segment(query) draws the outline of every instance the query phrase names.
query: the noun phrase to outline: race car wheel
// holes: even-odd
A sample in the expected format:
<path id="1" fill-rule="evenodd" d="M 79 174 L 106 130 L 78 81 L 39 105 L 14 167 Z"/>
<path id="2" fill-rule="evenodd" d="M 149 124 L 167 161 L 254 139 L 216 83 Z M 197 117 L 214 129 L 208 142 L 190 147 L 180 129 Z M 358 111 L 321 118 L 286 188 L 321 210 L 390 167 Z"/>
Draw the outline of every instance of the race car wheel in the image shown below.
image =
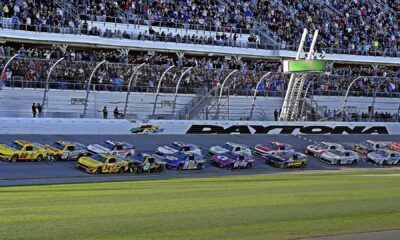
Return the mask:
<path id="1" fill-rule="evenodd" d="M 10 161 L 15 163 L 18 159 L 18 155 L 14 155 L 12 156 Z"/>
<path id="2" fill-rule="evenodd" d="M 247 164 L 247 169 L 252 169 L 253 165 L 254 164 L 251 163 Z"/>
<path id="3" fill-rule="evenodd" d="M 357 163 L 356 159 L 355 161 L 354 159 L 351 163 L 351 165 L 356 165 Z"/>
<path id="4" fill-rule="evenodd" d="M 43 160 L 43 156 L 42 155 L 38 155 L 38 157 L 36 159 L 37 162 L 41 162 Z"/>
<path id="5" fill-rule="evenodd" d="M 96 169 L 96 174 L 101 174 L 102 173 L 102 169 L 103 168 L 99 167 Z"/>
<path id="6" fill-rule="evenodd" d="M 178 171 L 183 169 L 183 164 L 179 164 L 176 169 L 177 171 L 178 169 Z"/>
<path id="7" fill-rule="evenodd" d="M 337 165 L 340 165 L 341 163 L 340 159 L 339 161 L 338 159 L 336 162 Z"/>
<path id="8" fill-rule="evenodd" d="M 199 170 L 203 168 L 203 164 L 201 163 L 197 164 L 197 167 L 195 167 Z M 400 162 L 400 161 L 399 160 L 399 162 Z"/>
<path id="9" fill-rule="evenodd" d="M 118 172 L 119 174 L 123 174 L 125 171 L 124 167 L 121 167 Z"/>
<path id="10" fill-rule="evenodd" d="M 227 167 L 228 170 L 233 170 L 234 169 L 233 164 L 229 164 Z"/>
<path id="11" fill-rule="evenodd" d="M 382 163 L 382 165 L 387 165 L 387 161 L 385 160 L 383 160 Z"/>

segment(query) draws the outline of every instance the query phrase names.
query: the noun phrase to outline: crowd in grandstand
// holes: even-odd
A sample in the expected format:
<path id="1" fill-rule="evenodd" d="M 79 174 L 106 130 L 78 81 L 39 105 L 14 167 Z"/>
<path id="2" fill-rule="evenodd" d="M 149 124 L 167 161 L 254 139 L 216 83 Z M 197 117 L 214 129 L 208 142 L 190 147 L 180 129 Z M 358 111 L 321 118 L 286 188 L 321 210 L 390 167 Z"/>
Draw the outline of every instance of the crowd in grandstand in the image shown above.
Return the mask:
<path id="1" fill-rule="evenodd" d="M 322 40 L 318 47 L 346 49 L 346 53 L 359 54 L 365 54 L 370 53 L 381 54 L 388 49 L 398 53 L 400 44 L 399 20 L 395 12 L 400 6 L 396 1 L 387 1 L 388 9 L 372 0 L 355 1 L 333 0 L 335 1 L 291 0 L 272 1 L 264 0 L 248 0 L 231 1 L 231 5 L 216 0 L 210 1 L 191 0 L 187 1 L 158 1 L 152 0 L 130 1 L 110 1 L 70 0 L 66 6 L 75 6 L 78 12 L 79 19 L 74 19 L 52 1 L 27 1 L 1 0 L 2 16 L 11 19 L 12 28 L 18 28 L 22 25 L 32 25 L 49 26 L 58 28 L 63 27 L 76 31 L 79 26 L 81 32 L 104 37 L 195 43 L 235 46 L 238 32 L 243 29 L 248 33 L 255 32 L 248 37 L 249 47 L 259 47 L 257 43 L 264 42 L 259 39 L 262 34 L 253 28 L 255 23 L 259 24 L 278 37 L 282 47 L 297 44 L 302 32 L 305 27 L 312 31 L 318 28 Z M 155 21 L 162 21 L 157 25 L 174 26 L 178 24 L 187 24 L 178 26 L 186 28 L 196 24 L 211 26 L 215 29 L 220 27 L 230 32 L 206 37 L 205 36 L 174 34 L 169 32 L 155 31 L 150 27 L 148 31 L 136 35 L 131 32 L 88 27 L 86 20 L 113 21 L 117 18 L 119 22 L 128 17 L 138 19 L 144 24 L 149 25 Z M 310 44 L 312 37 L 310 32 L 305 45 Z M 35 28 L 30 29 L 22 28 L 28 30 L 35 30 Z"/>

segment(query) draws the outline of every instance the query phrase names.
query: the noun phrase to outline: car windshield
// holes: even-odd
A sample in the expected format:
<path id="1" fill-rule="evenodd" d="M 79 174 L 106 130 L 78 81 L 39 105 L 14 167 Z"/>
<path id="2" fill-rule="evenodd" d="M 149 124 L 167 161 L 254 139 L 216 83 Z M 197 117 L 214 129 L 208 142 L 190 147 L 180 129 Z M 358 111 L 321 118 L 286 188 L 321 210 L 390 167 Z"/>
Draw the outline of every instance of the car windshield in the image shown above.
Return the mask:
<path id="1" fill-rule="evenodd" d="M 50 144 L 53 148 L 55 148 L 59 150 L 63 150 L 64 148 L 65 147 L 61 144 L 57 142 L 54 142 Z"/>
<path id="2" fill-rule="evenodd" d="M 104 162 L 108 159 L 100 155 L 92 155 L 91 158 L 97 161 L 104 163 Z"/>
<path id="3" fill-rule="evenodd" d="M 328 145 L 324 143 L 320 143 L 320 144 L 315 145 L 315 148 L 325 149 L 328 148 Z"/>
<path id="4" fill-rule="evenodd" d="M 281 157 L 282 159 L 286 159 L 290 158 L 293 154 L 292 152 L 284 151 L 280 151 L 282 152 L 278 152 L 277 155 Z"/>
<path id="5" fill-rule="evenodd" d="M 381 151 L 376 151 L 374 152 L 375 154 L 385 156 L 389 154 L 385 151 L 379 150 Z"/>
<path id="6" fill-rule="evenodd" d="M 12 142 L 8 144 L 8 146 L 17 150 L 20 150 L 24 147 L 14 142 Z"/>
<path id="7" fill-rule="evenodd" d="M 176 144 L 172 144 L 170 145 L 169 146 L 169 147 L 175 150 L 180 151 L 182 147 Z"/>
<path id="8" fill-rule="evenodd" d="M 230 151 L 233 151 L 234 150 L 234 146 L 227 144 L 225 144 L 221 147 Z"/>
<path id="9" fill-rule="evenodd" d="M 374 146 L 374 144 L 370 142 L 366 141 L 361 144 L 361 145 L 366 146 L 368 148 L 373 148 Z"/>
<path id="10" fill-rule="evenodd" d="M 104 142 L 100 144 L 102 146 L 108 149 L 114 149 L 114 145 L 107 142 Z"/>
<path id="11" fill-rule="evenodd" d="M 278 150 L 278 149 L 277 145 L 276 145 L 272 143 L 269 143 L 265 146 L 268 148 L 274 150 Z"/>

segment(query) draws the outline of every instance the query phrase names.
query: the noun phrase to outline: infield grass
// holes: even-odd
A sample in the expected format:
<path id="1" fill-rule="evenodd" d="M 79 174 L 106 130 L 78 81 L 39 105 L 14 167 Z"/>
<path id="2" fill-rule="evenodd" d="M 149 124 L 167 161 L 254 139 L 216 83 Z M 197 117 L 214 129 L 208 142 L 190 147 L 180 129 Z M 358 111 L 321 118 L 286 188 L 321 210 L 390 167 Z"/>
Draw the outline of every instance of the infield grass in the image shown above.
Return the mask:
<path id="1" fill-rule="evenodd" d="M 217 178 L 202 178 L 104 183 L 37 186 L 9 187 L 0 188 L 0 239 L 94 239 L 267 239 L 295 239 L 307 237 L 344 234 L 350 233 L 394 229 L 400 229 L 400 176 L 360 176 L 368 173 L 332 173 L 330 174 L 301 174 L 223 177 Z M 392 171 L 382 171 L 381 174 L 400 173 Z"/>

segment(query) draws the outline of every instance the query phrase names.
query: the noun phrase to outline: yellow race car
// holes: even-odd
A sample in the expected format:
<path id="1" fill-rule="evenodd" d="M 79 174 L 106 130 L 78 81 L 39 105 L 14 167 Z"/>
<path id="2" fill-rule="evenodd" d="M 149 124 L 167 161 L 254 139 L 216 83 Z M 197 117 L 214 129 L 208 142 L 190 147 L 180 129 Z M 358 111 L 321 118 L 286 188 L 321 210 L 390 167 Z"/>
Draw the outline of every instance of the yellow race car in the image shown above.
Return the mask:
<path id="1" fill-rule="evenodd" d="M 78 159 L 76 164 L 76 168 L 88 173 L 98 173 L 96 174 L 105 173 L 124 173 L 128 171 L 129 167 L 129 161 L 119 158 L 113 155 L 103 154 L 97 154 L 90 156 L 83 156 Z"/>
<path id="2" fill-rule="evenodd" d="M 83 156 L 88 154 L 88 151 L 84 145 L 76 142 L 60 141 L 56 141 L 48 145 L 47 143 L 45 146 L 48 154 L 49 159 L 60 161 L 58 160 L 64 160 L 75 161 L 79 158 Z"/>
<path id="3" fill-rule="evenodd" d="M 12 162 L 20 161 L 41 161 L 47 158 L 48 154 L 46 149 L 41 145 L 36 143 L 32 143 L 24 140 L 16 140 L 8 144 L 0 144 L 0 159 Z"/>

